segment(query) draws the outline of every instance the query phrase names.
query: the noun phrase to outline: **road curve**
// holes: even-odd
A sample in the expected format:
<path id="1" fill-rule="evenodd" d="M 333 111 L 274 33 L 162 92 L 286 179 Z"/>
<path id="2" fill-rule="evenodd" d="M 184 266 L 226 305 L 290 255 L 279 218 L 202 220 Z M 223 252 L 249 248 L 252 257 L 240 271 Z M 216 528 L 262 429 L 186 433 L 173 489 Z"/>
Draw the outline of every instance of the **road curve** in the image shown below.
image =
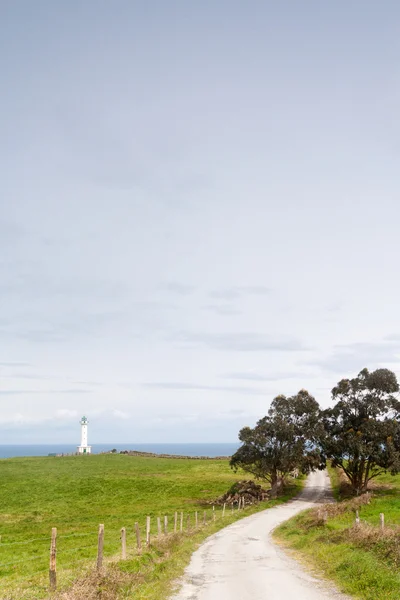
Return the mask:
<path id="1" fill-rule="evenodd" d="M 327 473 L 319 471 L 311 474 L 302 493 L 297 499 L 290 502 L 247 517 L 225 528 L 208 538 L 193 555 L 190 564 L 185 572 L 180 589 L 170 600 L 350 600 L 348 596 L 343 595 L 326 583 L 310 575 L 295 561 L 284 553 L 271 539 L 271 531 L 278 525 L 303 510 L 330 499 L 330 483 Z"/>

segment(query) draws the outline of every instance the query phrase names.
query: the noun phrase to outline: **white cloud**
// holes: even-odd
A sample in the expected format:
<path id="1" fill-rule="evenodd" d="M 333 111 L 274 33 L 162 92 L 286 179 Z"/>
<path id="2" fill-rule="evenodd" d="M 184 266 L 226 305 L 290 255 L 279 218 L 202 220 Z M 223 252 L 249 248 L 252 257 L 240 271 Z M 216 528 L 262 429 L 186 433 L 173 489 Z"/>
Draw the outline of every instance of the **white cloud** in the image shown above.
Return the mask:
<path id="1" fill-rule="evenodd" d="M 75 410 L 67 409 L 60 409 L 56 411 L 56 418 L 68 419 L 77 417 L 79 413 Z"/>
<path id="2" fill-rule="evenodd" d="M 131 415 L 126 412 L 116 409 L 115 408 L 112 412 L 112 415 L 117 418 L 120 419 L 129 419 Z"/>

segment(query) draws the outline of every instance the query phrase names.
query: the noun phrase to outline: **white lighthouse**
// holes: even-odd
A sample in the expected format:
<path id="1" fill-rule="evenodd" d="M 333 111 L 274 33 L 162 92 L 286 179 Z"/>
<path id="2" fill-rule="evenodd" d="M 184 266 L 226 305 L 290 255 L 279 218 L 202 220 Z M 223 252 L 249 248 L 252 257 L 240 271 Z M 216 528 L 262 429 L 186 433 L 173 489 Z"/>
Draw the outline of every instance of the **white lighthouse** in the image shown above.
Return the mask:
<path id="1" fill-rule="evenodd" d="M 91 446 L 88 446 L 87 442 L 88 436 L 87 438 L 88 421 L 87 417 L 83 416 L 80 422 L 81 426 L 81 445 L 77 447 L 79 455 L 80 454 L 90 454 L 91 452 Z"/>

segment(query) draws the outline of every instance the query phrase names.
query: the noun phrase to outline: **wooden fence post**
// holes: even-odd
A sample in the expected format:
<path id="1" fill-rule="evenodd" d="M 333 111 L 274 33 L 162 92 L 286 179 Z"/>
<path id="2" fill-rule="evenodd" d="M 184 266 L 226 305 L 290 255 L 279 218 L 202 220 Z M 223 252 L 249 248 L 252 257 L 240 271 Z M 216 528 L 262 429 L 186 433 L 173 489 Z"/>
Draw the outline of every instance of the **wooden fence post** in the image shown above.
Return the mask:
<path id="1" fill-rule="evenodd" d="M 126 528 L 124 527 L 122 528 L 121 529 L 121 558 L 122 560 L 126 560 Z"/>
<path id="2" fill-rule="evenodd" d="M 213 506 L 212 509 L 213 513 L 212 511 L 213 517 L 213 521 L 217 520 L 216 519 L 215 510 L 215 506 Z"/>
<path id="3" fill-rule="evenodd" d="M 226 503 L 223 504 L 222 517 L 226 516 L 225 515 Z"/>
<path id="4" fill-rule="evenodd" d="M 164 516 L 164 532 L 166 536 L 168 533 L 168 516 Z"/>
<path id="5" fill-rule="evenodd" d="M 174 517 L 174 533 L 178 532 L 177 531 L 177 524 L 178 518 L 178 514 L 175 510 Z"/>
<path id="6" fill-rule="evenodd" d="M 356 515 L 355 522 L 357 526 L 360 522 L 359 513 L 358 509 L 356 512 Z"/>
<path id="7" fill-rule="evenodd" d="M 135 531 L 136 535 L 137 547 L 138 551 L 141 551 L 141 546 L 140 531 L 138 522 L 136 522 L 135 525 Z"/>
<path id="8" fill-rule="evenodd" d="M 147 516 L 146 519 L 146 545 L 149 546 L 150 546 L 150 527 L 151 523 L 150 516 Z"/>
<path id="9" fill-rule="evenodd" d="M 384 513 L 380 513 L 380 526 L 381 530 L 384 530 L 384 525 L 385 527 L 384 520 Z"/>
<path id="10" fill-rule="evenodd" d="M 162 536 L 161 535 L 161 521 L 160 517 L 157 517 L 157 527 L 158 537 Z"/>
<path id="11" fill-rule="evenodd" d="M 51 534 L 50 555 L 49 579 L 50 583 L 50 589 L 55 591 L 57 586 L 56 567 L 56 548 L 57 528 L 52 528 Z"/>
<path id="12" fill-rule="evenodd" d="M 98 537 L 98 541 L 97 562 L 97 570 L 99 570 L 102 568 L 103 560 L 104 537 L 104 524 L 100 524 L 99 526 Z"/>
<path id="13" fill-rule="evenodd" d="M 238 506 L 238 511 L 240 511 L 241 505 L 241 497 L 239 497 Z"/>
<path id="14" fill-rule="evenodd" d="M 181 512 L 180 515 L 180 531 L 182 534 L 183 530 L 183 512 Z"/>
<path id="15" fill-rule="evenodd" d="M 204 511 L 203 518 L 203 524 L 206 525 L 207 521 L 207 515 L 206 511 Z"/>
<path id="16" fill-rule="evenodd" d="M 197 530 L 198 526 L 198 513 L 196 510 L 195 515 L 195 527 Z"/>

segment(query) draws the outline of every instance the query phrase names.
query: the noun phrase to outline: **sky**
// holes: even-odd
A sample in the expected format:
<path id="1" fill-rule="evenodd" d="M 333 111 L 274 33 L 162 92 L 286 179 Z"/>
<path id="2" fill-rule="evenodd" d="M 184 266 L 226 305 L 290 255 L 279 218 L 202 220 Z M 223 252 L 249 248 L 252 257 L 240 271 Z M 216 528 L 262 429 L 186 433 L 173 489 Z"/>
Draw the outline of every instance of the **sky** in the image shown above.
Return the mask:
<path id="1" fill-rule="evenodd" d="M 239 429 L 265 415 L 273 397 L 306 388 L 325 407 L 330 404 L 330 389 L 343 377 L 355 376 L 362 368 L 389 367 L 400 376 L 399 264 L 400 180 L 400 5 L 395 1 L 273 1 L 95 0 L 59 2 L 52 0 L 1 0 L 0 15 L 0 443 L 80 443 L 79 420 L 83 413 L 89 418 L 89 443 L 192 442 L 235 442 Z"/>

